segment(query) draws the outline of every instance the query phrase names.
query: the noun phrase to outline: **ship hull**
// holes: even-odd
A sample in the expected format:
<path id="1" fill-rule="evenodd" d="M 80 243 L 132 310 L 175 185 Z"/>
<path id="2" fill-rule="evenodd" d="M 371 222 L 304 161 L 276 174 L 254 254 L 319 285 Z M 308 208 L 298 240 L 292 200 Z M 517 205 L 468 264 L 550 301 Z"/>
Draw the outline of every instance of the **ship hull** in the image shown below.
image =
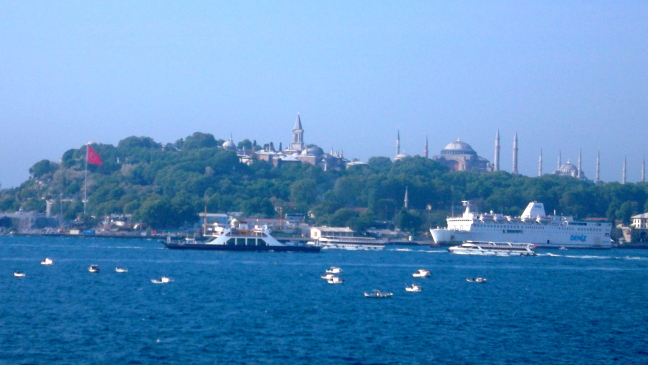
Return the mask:
<path id="1" fill-rule="evenodd" d="M 470 231 L 439 229 L 431 229 L 430 232 L 435 242 L 440 245 L 453 245 L 460 244 L 467 241 L 483 241 L 500 242 L 523 243 L 533 243 L 542 248 L 584 248 L 607 249 L 612 247 L 610 240 L 598 235 L 566 233 L 559 231 L 559 227 L 537 225 L 533 227 L 534 232 L 526 232 L 525 227 L 519 226 L 510 233 L 506 232 L 508 230 L 488 231 L 479 231 L 479 228 L 474 228 Z"/>
<path id="2" fill-rule="evenodd" d="M 161 241 L 167 249 L 190 250 L 199 250 L 222 251 L 244 251 L 267 252 L 304 252 L 313 253 L 320 252 L 320 247 L 306 246 L 264 246 L 230 245 L 197 244 L 190 244 L 170 243 Z"/>

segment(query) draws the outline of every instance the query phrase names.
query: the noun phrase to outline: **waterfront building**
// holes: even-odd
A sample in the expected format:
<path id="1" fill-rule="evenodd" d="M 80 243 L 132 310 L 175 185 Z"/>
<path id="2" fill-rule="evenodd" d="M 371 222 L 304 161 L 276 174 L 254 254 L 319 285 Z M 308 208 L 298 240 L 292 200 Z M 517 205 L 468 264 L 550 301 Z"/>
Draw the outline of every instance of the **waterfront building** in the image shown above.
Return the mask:
<path id="1" fill-rule="evenodd" d="M 644 213 L 636 215 L 635 215 L 631 217 L 631 222 L 632 220 L 631 227 L 632 227 L 636 229 L 648 229 L 648 213 Z"/>
<path id="2" fill-rule="evenodd" d="M 353 237 L 354 231 L 348 227 L 312 227 L 310 231 L 310 238 L 313 239 L 327 238 L 340 237 Z"/>

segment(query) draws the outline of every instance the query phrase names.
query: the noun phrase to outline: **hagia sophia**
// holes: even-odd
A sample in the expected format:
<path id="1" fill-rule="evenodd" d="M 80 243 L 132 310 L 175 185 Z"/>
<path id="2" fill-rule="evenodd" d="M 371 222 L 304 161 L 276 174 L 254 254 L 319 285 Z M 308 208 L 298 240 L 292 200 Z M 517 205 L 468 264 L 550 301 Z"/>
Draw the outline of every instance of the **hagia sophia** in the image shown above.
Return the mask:
<path id="1" fill-rule="evenodd" d="M 255 150 L 238 149 L 236 145 L 231 138 L 223 143 L 222 148 L 236 152 L 242 163 L 250 164 L 255 160 L 267 161 L 275 166 L 293 163 L 306 163 L 322 167 L 325 171 L 330 169 L 339 170 L 359 165 L 366 165 L 365 162 L 345 159 L 342 151 L 332 151 L 325 153 L 323 149 L 315 145 L 305 145 L 304 140 L 304 132 L 299 112 L 292 131 L 291 143 L 283 150 L 280 143 L 278 151 L 271 145 L 266 145 L 263 149 Z M 458 139 L 446 145 L 439 154 L 429 157 L 428 140 L 426 135 L 423 157 L 432 159 L 455 171 L 470 171 L 491 172 L 500 171 L 500 135 L 498 130 L 495 137 L 494 156 L 493 163 L 481 156 L 467 143 Z M 561 161 L 561 154 L 559 150 L 557 169 L 552 171 L 553 175 L 569 176 L 582 180 L 588 180 L 582 168 L 582 156 L 580 152 L 576 166 L 568 160 L 564 165 Z M 513 140 L 511 174 L 518 175 L 518 138 L 516 133 Z M 397 132 L 395 162 L 411 156 L 401 150 L 400 131 Z M 596 163 L 596 174 L 593 182 L 600 182 L 600 155 L 598 153 Z M 543 162 L 541 149 L 538 162 L 538 176 L 543 176 Z M 645 182 L 645 159 L 642 164 L 641 181 Z M 622 183 L 626 183 L 626 163 L 624 159 Z"/>

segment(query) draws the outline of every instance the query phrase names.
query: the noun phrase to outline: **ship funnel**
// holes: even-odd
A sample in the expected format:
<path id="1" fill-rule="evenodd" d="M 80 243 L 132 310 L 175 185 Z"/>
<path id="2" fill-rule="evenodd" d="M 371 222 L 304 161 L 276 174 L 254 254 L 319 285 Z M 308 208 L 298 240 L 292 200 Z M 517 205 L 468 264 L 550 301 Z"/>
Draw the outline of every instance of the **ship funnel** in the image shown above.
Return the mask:
<path id="1" fill-rule="evenodd" d="M 546 215 L 543 203 L 534 202 L 530 202 L 524 211 L 521 217 L 522 218 L 530 218 L 528 219 L 534 218 L 539 216 L 542 217 L 546 216 Z"/>

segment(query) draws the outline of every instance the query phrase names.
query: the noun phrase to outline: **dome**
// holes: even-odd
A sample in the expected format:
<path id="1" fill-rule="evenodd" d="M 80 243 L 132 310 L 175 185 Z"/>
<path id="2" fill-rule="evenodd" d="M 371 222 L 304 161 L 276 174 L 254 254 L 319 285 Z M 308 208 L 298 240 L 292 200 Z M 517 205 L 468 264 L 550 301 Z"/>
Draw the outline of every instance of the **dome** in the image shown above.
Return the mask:
<path id="1" fill-rule="evenodd" d="M 399 153 L 399 154 L 395 156 L 394 161 L 397 161 L 405 158 L 410 157 L 410 155 L 404 152 L 403 153 Z"/>
<path id="2" fill-rule="evenodd" d="M 449 143 L 441 152 L 441 154 L 458 154 L 473 155 L 477 155 L 470 145 L 457 139 L 457 141 Z"/>
<path id="3" fill-rule="evenodd" d="M 223 143 L 222 147 L 225 149 L 230 150 L 235 150 L 237 149 L 236 146 L 232 140 L 231 139 Z"/>
<path id="4" fill-rule="evenodd" d="M 316 146 L 312 146 L 302 150 L 301 155 L 304 156 L 320 156 L 324 153 L 322 149 L 320 147 Z"/>
<path id="5" fill-rule="evenodd" d="M 569 162 L 566 163 L 566 164 L 561 167 L 561 171 L 566 172 L 568 172 L 573 171 L 577 169 L 574 165 Z"/>
<path id="6" fill-rule="evenodd" d="M 567 163 L 560 168 L 560 171 L 564 173 L 568 173 L 577 172 L 577 167 L 572 164 L 568 161 Z"/>

